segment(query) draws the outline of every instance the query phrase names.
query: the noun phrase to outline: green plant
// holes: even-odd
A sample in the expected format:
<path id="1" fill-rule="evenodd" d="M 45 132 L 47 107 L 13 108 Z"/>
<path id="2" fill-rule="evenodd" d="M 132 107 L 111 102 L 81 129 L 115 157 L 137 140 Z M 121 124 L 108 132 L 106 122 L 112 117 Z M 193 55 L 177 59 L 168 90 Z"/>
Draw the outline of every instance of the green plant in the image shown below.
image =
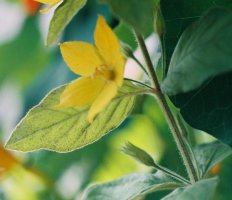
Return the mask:
<path id="1" fill-rule="evenodd" d="M 145 165 L 154 169 L 156 173 L 134 173 L 108 183 L 98 184 L 88 187 L 82 198 L 87 200 L 102 199 L 134 199 L 157 191 L 174 190 L 161 199 L 173 199 L 183 200 L 202 199 L 212 199 L 219 180 L 215 177 L 210 177 L 210 171 L 213 167 L 231 154 L 231 149 L 228 145 L 232 145 L 231 122 L 231 100 L 232 38 L 232 10 L 232 3 L 228 0 L 209 1 L 159 0 L 147 0 L 143 1 L 133 0 L 102 0 L 108 4 L 120 21 L 119 27 L 114 30 L 123 44 L 124 54 L 138 62 L 144 72 L 144 76 L 149 75 L 149 82 L 126 79 L 123 84 L 117 87 L 117 94 L 113 92 L 109 100 L 101 105 L 93 121 L 87 119 L 89 108 L 93 102 L 89 102 L 83 106 L 70 105 L 66 107 L 57 107 L 67 85 L 62 86 L 49 93 L 36 107 L 32 108 L 22 121 L 16 127 L 6 145 L 7 148 L 22 151 L 28 151 L 37 150 L 41 148 L 59 152 L 68 152 L 89 145 L 98 140 L 120 125 L 130 113 L 136 100 L 139 95 L 152 95 L 154 104 L 159 104 L 168 124 L 187 173 L 187 177 L 156 163 L 148 153 L 130 143 L 123 146 L 122 151 Z M 58 6 L 51 21 L 47 40 L 47 44 L 53 43 L 75 14 L 85 5 L 86 1 L 78 0 L 65 0 Z M 155 59 L 150 57 L 144 38 L 154 32 L 158 35 L 161 54 L 156 66 L 151 62 Z M 208 133 L 220 140 L 205 144 L 200 144 L 193 147 L 189 140 L 192 128 L 199 129 Z M 141 64 L 139 60 L 133 55 L 134 43 L 133 38 L 134 36 L 145 60 L 145 65 Z M 109 39 L 107 45 L 111 43 L 107 34 L 102 29 L 102 36 Z M 116 44 L 107 49 L 110 52 L 115 50 Z M 93 73 L 100 73 L 96 67 Z M 76 59 L 73 52 L 71 60 Z M 74 88 L 68 95 L 76 92 Z M 111 75 L 106 81 L 112 81 Z M 112 56 L 110 61 L 116 59 Z M 108 61 L 102 64 L 108 65 Z M 188 123 L 191 127 L 187 128 Z"/>

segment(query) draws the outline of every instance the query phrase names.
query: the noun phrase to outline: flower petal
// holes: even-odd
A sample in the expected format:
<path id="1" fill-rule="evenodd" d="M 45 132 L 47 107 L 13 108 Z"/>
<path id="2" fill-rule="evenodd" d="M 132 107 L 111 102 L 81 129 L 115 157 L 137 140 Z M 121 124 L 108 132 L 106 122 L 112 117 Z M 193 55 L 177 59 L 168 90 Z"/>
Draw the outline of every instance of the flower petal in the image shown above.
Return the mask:
<path id="1" fill-rule="evenodd" d="M 103 89 L 100 93 L 99 95 L 94 101 L 88 113 L 88 121 L 91 123 L 96 115 L 103 110 L 117 93 L 117 85 L 113 82 L 107 82 Z"/>
<path id="2" fill-rule="evenodd" d="M 96 68 L 103 64 L 102 60 L 101 59 L 98 55 L 97 50 L 93 45 L 83 42 L 66 42 L 62 44 L 61 43 L 60 47 L 62 55 L 66 63 L 72 71 L 83 76 L 88 76 L 92 75 L 95 71 Z"/>
<path id="3" fill-rule="evenodd" d="M 115 70 L 115 80 L 118 86 L 122 86 L 123 82 L 124 73 L 125 61 L 125 60 L 122 56 L 122 59 L 118 59 L 116 64 L 115 67 L 114 72 Z"/>
<path id="4" fill-rule="evenodd" d="M 95 38 L 95 43 L 98 49 L 98 51 L 105 61 L 107 66 L 111 69 L 115 70 L 116 80 L 117 84 L 120 86 L 122 85 L 123 79 L 125 61 L 121 48 L 119 41 L 115 34 L 112 30 L 107 24 L 105 20 L 102 16 L 99 16 L 98 19 L 94 36 Z"/>
<path id="5" fill-rule="evenodd" d="M 65 89 L 60 98 L 60 103 L 57 107 L 59 108 L 64 107 L 79 107 L 86 106 L 92 103 L 103 89 L 105 83 L 102 79 L 96 78 L 93 79 L 88 77 L 84 77 L 75 80 L 68 85 Z"/>

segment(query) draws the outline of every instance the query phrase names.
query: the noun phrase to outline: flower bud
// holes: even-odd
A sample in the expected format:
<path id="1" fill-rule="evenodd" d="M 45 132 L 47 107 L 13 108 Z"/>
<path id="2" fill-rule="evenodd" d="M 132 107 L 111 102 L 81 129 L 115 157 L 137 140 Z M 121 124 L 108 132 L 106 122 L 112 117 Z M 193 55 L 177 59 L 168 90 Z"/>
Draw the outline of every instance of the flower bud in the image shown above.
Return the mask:
<path id="1" fill-rule="evenodd" d="M 145 165 L 153 167 L 154 165 L 154 161 L 152 157 L 146 152 L 133 144 L 129 142 L 128 142 L 122 147 L 121 151 L 130 156 L 136 160 L 140 162 Z"/>

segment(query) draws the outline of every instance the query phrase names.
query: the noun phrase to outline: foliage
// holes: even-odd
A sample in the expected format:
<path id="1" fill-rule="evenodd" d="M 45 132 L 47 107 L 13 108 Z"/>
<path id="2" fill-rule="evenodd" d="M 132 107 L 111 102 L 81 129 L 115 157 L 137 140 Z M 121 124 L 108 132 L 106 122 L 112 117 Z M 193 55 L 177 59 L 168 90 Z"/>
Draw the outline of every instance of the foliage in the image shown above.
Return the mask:
<path id="1" fill-rule="evenodd" d="M 64 0 L 55 11 L 54 15 L 51 21 L 47 38 L 47 44 L 49 45 L 53 43 L 57 40 L 61 33 L 67 25 L 79 10 L 86 4 L 86 0 L 77 0 L 79 1 L 73 0 Z"/>
<path id="2" fill-rule="evenodd" d="M 7 41 L 2 42 L 0 33 L 0 111 L 0 141 L 4 144 L 6 133 L 13 127 L 8 124 L 15 126 L 4 148 L 0 143 L 0 199 L 19 200 L 55 199 L 59 200 L 78 199 L 88 200 L 107 199 L 119 200 L 140 199 L 176 199 L 180 200 L 209 199 L 227 200 L 232 198 L 229 185 L 232 177 L 231 168 L 231 154 L 232 136 L 231 113 L 232 89 L 231 55 L 232 51 L 232 4 L 230 0 L 188 0 L 146 0 L 142 1 L 132 0 L 102 0 L 98 1 L 76 0 L 37 0 L 42 4 L 47 4 L 48 8 L 42 11 L 54 12 L 47 30 L 46 41 L 47 47 L 43 46 L 41 25 L 48 14 L 36 14 L 39 4 L 33 4 L 28 0 L 19 3 L 36 6 L 27 11 L 17 32 Z M 12 7 L 20 2 L 3 0 Z M 83 77 L 76 77 L 67 69 L 66 63 L 73 72 Z M 127 79 L 129 68 L 134 68 L 129 73 L 135 79 Z M 48 46 L 60 40 L 65 42 L 58 45 Z M 10 113 L 14 117 L 13 122 L 8 123 Z M 15 127 L 19 115 L 24 116 Z M 89 184 L 97 181 L 104 181 L 101 183 Z M 132 162 L 124 153 L 132 157 Z M 12 104 L 17 104 L 18 111 Z M 10 151 L 15 149 L 19 154 Z M 92 29 L 97 24 L 95 31 Z"/>
<path id="3" fill-rule="evenodd" d="M 180 186 L 180 184 L 173 181 L 173 180 L 161 175 L 157 174 L 145 174 L 139 173 L 137 174 L 131 174 L 109 183 L 107 183 L 95 185 L 90 186 L 87 190 L 82 199 L 85 200 L 90 199 L 102 199 L 102 200 L 111 198 L 112 200 L 123 199 L 121 200 L 133 199 L 155 191 L 173 189 L 179 186 Z"/>
<path id="4" fill-rule="evenodd" d="M 99 139 L 113 129 L 119 125 L 132 109 L 134 103 L 135 95 L 140 94 L 146 91 L 146 89 L 136 86 L 129 82 L 125 82 L 118 94 L 105 109 L 102 113 L 95 118 L 94 122 L 90 124 L 87 119 L 88 106 L 81 109 L 75 108 L 68 108 L 60 109 L 55 107 L 59 103 L 60 95 L 64 91 L 65 86 L 56 89 L 49 94 L 39 105 L 32 109 L 17 127 L 7 144 L 8 148 L 24 151 L 29 151 L 42 148 L 49 149 L 55 151 L 63 152 L 72 151 L 76 149 L 92 143 Z M 115 120 L 109 121 L 113 115 Z"/>

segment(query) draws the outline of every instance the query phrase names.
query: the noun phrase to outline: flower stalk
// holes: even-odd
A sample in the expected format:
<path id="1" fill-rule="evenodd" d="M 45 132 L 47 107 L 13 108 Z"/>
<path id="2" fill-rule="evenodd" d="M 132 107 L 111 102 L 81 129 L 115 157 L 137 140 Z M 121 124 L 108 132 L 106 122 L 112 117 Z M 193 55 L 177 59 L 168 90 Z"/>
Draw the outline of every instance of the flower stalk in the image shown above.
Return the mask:
<path id="1" fill-rule="evenodd" d="M 152 83 L 157 92 L 153 95 L 155 95 L 165 115 L 168 124 L 180 154 L 191 182 L 192 183 L 196 182 L 198 179 L 197 172 L 195 168 L 188 150 L 183 137 L 182 132 L 177 124 L 175 119 L 169 107 L 164 95 L 161 90 L 159 82 L 150 57 L 146 46 L 142 35 L 139 33 L 135 31 L 135 35 L 142 52 L 147 66 Z"/>
<path id="2" fill-rule="evenodd" d="M 181 182 L 185 184 L 190 184 L 190 182 L 183 177 L 176 173 L 166 168 L 155 163 L 154 159 L 145 151 L 142 149 L 141 149 L 133 144 L 129 142 L 128 142 L 122 147 L 121 151 L 128 155 L 134 159 L 147 166 L 155 168 L 157 170 L 161 171 L 165 174 L 171 177 L 176 180 Z"/>

